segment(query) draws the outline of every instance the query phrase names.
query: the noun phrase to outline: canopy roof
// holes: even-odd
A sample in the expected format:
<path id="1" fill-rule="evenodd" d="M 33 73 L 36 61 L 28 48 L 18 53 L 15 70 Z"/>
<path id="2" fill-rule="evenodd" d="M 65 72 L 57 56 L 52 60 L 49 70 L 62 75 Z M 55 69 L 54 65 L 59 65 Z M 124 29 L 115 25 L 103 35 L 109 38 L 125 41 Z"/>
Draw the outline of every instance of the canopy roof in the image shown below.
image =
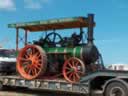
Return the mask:
<path id="1" fill-rule="evenodd" d="M 32 32 L 37 31 L 45 31 L 57 29 L 62 29 L 75 28 L 84 27 L 88 27 L 88 18 L 82 17 L 74 17 L 72 18 L 66 18 L 56 19 L 46 20 L 40 21 L 26 22 L 22 23 L 8 24 L 8 27 L 11 28 L 20 28 L 25 30 L 34 31 Z M 95 26 L 95 23 L 94 24 Z"/>

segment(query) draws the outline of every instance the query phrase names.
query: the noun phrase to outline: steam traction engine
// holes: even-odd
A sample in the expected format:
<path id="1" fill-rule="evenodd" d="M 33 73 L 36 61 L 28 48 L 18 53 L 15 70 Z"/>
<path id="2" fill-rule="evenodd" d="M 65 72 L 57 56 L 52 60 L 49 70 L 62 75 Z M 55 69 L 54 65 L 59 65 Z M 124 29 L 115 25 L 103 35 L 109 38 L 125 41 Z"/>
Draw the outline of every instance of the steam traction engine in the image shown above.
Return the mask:
<path id="1" fill-rule="evenodd" d="M 39 21 L 22 23 L 14 24 L 9 24 L 9 27 L 14 28 L 16 28 L 17 32 L 16 37 L 16 48 L 19 52 L 18 51 L 17 63 L 16 68 L 20 75 L 26 79 L 30 80 L 38 78 L 47 78 L 52 77 L 61 78 L 65 78 L 68 82 L 73 83 L 79 82 L 80 78 L 85 75 L 93 71 L 95 71 L 103 69 L 103 67 L 101 57 L 99 52 L 93 42 L 93 27 L 95 26 L 93 14 L 89 14 L 87 18 L 83 17 L 66 18 L 60 19 L 56 19 L 45 21 Z M 34 40 L 32 45 L 27 43 L 27 38 L 28 32 L 41 31 L 50 31 L 48 30 L 53 30 L 53 32 L 46 34 L 44 38 L 40 38 L 39 40 L 35 41 Z M 69 37 L 63 37 L 58 32 L 57 34 L 56 30 L 65 29 L 69 29 L 71 28 L 78 28 L 80 29 L 80 33 L 74 33 Z M 25 47 L 19 50 L 20 49 L 18 49 L 19 39 L 19 29 L 23 29 L 25 30 L 25 34 L 24 43 Z M 86 26 L 88 30 L 87 35 L 87 42 L 82 38 L 86 37 L 84 35 L 84 30 L 83 30 Z"/>

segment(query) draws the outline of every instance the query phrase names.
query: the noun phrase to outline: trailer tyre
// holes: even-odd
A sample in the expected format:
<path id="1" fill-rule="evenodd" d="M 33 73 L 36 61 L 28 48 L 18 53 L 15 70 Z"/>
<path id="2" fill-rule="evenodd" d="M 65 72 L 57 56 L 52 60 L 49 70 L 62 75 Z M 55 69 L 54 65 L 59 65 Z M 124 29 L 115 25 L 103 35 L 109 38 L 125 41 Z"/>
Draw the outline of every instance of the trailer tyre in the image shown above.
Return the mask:
<path id="1" fill-rule="evenodd" d="M 0 90 L 3 90 L 3 85 L 1 80 L 0 83 Z"/>
<path id="2" fill-rule="evenodd" d="M 117 82 L 113 82 L 111 83 L 107 86 L 107 87 L 105 91 L 105 96 L 128 96 L 128 89 L 123 83 Z"/>

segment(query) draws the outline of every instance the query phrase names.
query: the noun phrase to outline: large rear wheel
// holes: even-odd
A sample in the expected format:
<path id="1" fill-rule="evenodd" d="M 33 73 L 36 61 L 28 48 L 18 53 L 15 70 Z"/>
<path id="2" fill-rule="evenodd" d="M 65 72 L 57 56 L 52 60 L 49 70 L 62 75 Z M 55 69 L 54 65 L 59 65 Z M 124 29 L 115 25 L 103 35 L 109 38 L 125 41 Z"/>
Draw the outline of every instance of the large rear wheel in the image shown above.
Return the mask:
<path id="1" fill-rule="evenodd" d="M 43 74 L 45 71 L 47 66 L 46 63 L 47 65 L 47 60 L 46 60 L 47 58 L 45 53 L 42 48 L 36 45 L 28 45 L 24 47 L 19 53 L 17 59 L 17 70 L 20 74 L 20 75 L 26 79 L 31 80 L 36 78 Z"/>

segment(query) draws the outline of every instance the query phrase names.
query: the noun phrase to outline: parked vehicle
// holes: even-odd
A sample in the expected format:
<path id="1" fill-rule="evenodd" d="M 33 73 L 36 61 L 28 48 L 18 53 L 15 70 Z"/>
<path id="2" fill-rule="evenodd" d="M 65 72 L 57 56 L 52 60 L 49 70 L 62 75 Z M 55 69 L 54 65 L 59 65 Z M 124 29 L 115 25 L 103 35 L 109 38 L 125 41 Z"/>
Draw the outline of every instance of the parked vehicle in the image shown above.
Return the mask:
<path id="1" fill-rule="evenodd" d="M 0 73 L 3 74 L 11 74 L 16 72 L 16 66 L 15 68 L 16 64 L 16 59 L 15 50 L 11 49 L 8 49 L 0 48 Z"/>

